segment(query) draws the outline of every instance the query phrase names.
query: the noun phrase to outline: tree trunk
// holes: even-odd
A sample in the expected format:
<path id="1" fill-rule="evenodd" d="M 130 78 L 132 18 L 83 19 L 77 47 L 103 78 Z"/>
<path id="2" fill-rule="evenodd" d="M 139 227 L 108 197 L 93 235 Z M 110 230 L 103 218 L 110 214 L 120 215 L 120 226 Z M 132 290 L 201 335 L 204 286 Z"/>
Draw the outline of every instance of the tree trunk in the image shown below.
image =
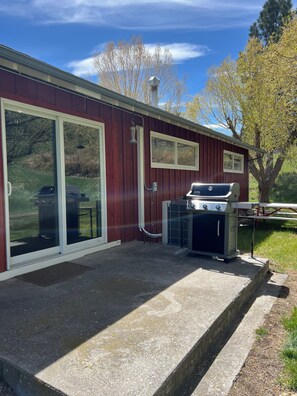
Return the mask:
<path id="1" fill-rule="evenodd" d="M 257 158 L 258 167 L 257 168 L 254 162 L 250 162 L 250 171 L 258 183 L 258 198 L 259 202 L 269 202 L 270 194 L 274 185 L 276 179 L 280 171 L 284 161 L 286 157 L 279 156 L 273 166 L 273 154 L 269 152 L 266 156 L 266 160 L 264 165 L 264 160 L 262 156 Z"/>
<path id="2" fill-rule="evenodd" d="M 272 189 L 267 183 L 259 183 L 258 185 L 258 189 L 259 193 L 258 196 L 259 202 L 269 203 L 270 194 Z"/>

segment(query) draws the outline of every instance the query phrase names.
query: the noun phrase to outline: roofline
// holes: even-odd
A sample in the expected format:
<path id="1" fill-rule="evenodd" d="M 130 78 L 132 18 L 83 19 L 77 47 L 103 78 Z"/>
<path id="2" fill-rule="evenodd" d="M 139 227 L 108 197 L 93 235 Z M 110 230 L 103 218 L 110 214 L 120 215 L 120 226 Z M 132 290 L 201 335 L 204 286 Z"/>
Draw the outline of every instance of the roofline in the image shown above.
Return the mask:
<path id="1" fill-rule="evenodd" d="M 44 62 L 31 57 L 25 54 L 0 44 L 0 67 L 11 70 L 16 73 L 30 77 L 54 86 L 69 90 L 98 100 L 132 112 L 137 112 L 143 115 L 150 116 L 164 121 L 222 141 L 250 150 L 258 152 L 264 152 L 264 151 L 252 145 L 240 141 L 232 137 L 223 134 L 179 116 L 173 114 L 169 112 L 156 107 L 151 106 L 110 90 L 92 82 L 50 65 Z"/>

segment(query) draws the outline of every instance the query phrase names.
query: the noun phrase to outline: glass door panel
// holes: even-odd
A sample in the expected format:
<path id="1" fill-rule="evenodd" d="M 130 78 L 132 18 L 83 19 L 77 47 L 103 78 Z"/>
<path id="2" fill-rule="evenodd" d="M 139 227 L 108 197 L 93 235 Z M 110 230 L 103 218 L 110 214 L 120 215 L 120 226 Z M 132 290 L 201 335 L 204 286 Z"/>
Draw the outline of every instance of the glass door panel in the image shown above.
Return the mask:
<path id="1" fill-rule="evenodd" d="M 85 125 L 69 122 L 63 122 L 64 138 L 64 152 L 66 187 L 66 213 L 67 235 L 67 245 L 97 238 L 102 236 L 101 223 L 101 197 L 99 143 L 99 129 Z"/>
<path id="2" fill-rule="evenodd" d="M 22 112 L 6 110 L 5 115 L 7 158 L 8 178 L 9 186 L 8 190 L 10 237 L 10 247 L 11 257 L 27 254 L 54 247 L 59 246 L 57 191 L 57 180 L 55 146 L 55 121 L 34 115 L 26 114 Z"/>

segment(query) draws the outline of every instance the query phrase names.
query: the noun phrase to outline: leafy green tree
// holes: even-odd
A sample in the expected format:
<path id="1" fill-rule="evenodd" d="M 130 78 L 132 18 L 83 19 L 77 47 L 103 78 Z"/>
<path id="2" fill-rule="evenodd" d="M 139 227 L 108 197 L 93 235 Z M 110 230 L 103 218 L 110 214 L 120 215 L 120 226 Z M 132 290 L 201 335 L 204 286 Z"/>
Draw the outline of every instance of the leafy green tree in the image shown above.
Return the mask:
<path id="1" fill-rule="evenodd" d="M 296 53 L 297 19 L 293 19 L 284 26 L 283 33 L 278 42 L 272 42 L 264 47 L 257 38 L 250 39 L 245 49 L 240 55 L 237 61 L 227 59 L 218 67 L 210 69 L 208 82 L 204 91 L 195 97 L 194 101 L 188 104 L 187 113 L 190 118 L 211 124 L 216 123 L 229 130 L 236 139 L 252 144 L 259 148 L 265 150 L 265 154 L 257 153 L 251 153 L 249 163 L 250 171 L 257 181 L 259 192 L 259 201 L 268 202 L 272 188 L 286 158 L 297 140 L 297 58 Z"/>
<path id="2" fill-rule="evenodd" d="M 253 23 L 250 28 L 250 36 L 261 40 L 263 44 L 267 45 L 270 40 L 277 42 L 280 38 L 282 33 L 282 28 L 284 24 L 288 19 L 292 18 L 292 4 L 291 0 L 267 0 L 264 5 L 262 10 L 256 22 Z"/>

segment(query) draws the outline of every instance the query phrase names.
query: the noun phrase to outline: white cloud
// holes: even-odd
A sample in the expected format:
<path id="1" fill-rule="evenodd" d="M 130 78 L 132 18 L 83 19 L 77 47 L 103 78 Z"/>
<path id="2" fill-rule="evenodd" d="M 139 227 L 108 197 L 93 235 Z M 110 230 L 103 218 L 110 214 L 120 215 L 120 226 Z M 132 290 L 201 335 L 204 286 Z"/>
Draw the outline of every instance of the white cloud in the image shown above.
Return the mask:
<path id="1" fill-rule="evenodd" d="M 187 43 L 172 43 L 170 44 L 166 44 L 160 45 L 161 49 L 165 49 L 169 50 L 172 56 L 175 63 L 180 63 L 186 61 L 190 59 L 197 58 L 205 55 L 210 51 L 206 46 Z M 74 74 L 81 77 L 89 77 L 97 75 L 96 69 L 94 65 L 93 57 L 89 57 L 81 60 L 74 60 L 70 62 L 66 65 L 71 71 Z M 144 44 L 149 51 L 153 51 L 157 44 Z M 103 49 L 104 44 L 100 44 L 97 48 Z M 93 53 L 97 53 L 94 50 Z"/>
<path id="2" fill-rule="evenodd" d="M 203 56 L 207 54 L 210 51 L 207 46 L 200 45 L 187 43 L 171 43 L 173 44 L 169 44 L 159 45 L 164 49 L 169 50 L 175 63 L 179 63 L 184 61 L 187 60 Z M 156 46 L 156 44 L 147 44 L 146 47 L 150 50 L 154 51 L 153 50 Z"/>
<path id="3" fill-rule="evenodd" d="M 177 29 L 189 28 L 198 30 L 230 28 L 236 26 L 248 26 L 258 15 L 262 7 L 258 0 L 242 0 L 238 2 L 231 0 L 141 0 L 133 0 L 13 0 L 1 0 L 0 11 L 3 15 L 16 15 L 26 18 L 30 18 L 38 23 L 55 24 L 89 24 L 99 26 L 111 26 L 124 29 L 135 30 Z"/>
<path id="4" fill-rule="evenodd" d="M 97 73 L 95 68 L 94 65 L 93 57 L 91 57 L 81 60 L 75 60 L 68 63 L 67 66 L 71 71 L 74 74 L 80 77 L 85 77 L 83 78 L 95 76 Z"/>

